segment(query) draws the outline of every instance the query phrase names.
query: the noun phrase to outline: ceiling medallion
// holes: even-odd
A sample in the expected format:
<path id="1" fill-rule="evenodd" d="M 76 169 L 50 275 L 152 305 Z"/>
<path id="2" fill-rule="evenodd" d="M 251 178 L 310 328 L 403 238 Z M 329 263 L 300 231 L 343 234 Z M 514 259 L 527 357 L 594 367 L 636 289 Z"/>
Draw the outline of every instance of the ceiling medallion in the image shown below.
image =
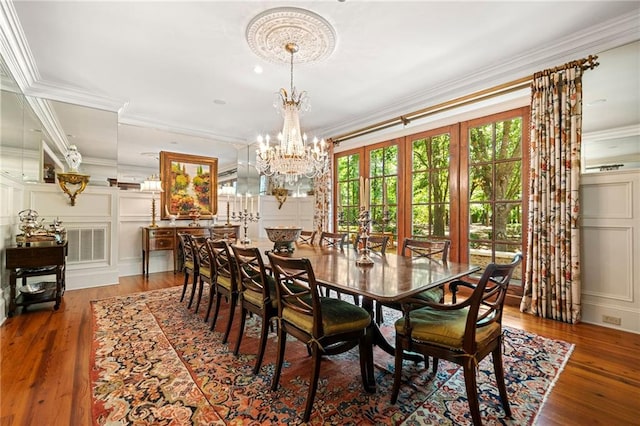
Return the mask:
<path id="1" fill-rule="evenodd" d="M 289 52 L 282 48 L 288 43 L 295 43 L 298 47 L 296 58 L 296 63 L 306 63 L 324 60 L 334 51 L 336 43 L 336 35 L 335 31 L 329 22 L 314 12 L 299 8 L 287 7 L 281 7 L 267 10 L 254 17 L 248 25 L 246 31 L 247 42 L 254 53 L 267 61 L 279 63 L 288 63 L 291 58 Z"/>

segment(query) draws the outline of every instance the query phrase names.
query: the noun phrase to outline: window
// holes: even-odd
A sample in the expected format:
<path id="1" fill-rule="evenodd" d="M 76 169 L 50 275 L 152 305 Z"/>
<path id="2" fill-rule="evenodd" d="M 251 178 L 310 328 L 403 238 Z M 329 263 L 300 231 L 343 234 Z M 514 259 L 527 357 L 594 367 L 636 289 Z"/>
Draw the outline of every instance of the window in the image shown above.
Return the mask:
<path id="1" fill-rule="evenodd" d="M 338 212 L 337 215 L 337 225 L 336 229 L 340 232 L 348 232 L 350 240 L 355 237 L 358 231 L 358 225 L 357 221 L 360 202 L 359 198 L 361 167 L 360 161 L 361 153 L 353 153 L 341 154 L 336 158 L 336 190 L 337 198 L 336 203 Z"/>
<path id="2" fill-rule="evenodd" d="M 466 248 L 466 253 L 461 253 L 464 260 L 482 266 L 492 262 L 508 263 L 516 252 L 523 252 L 523 219 L 524 215 L 523 200 L 523 130 L 527 128 L 523 114 L 518 110 L 511 114 L 507 113 L 470 122 L 463 126 L 463 143 L 466 147 L 463 161 L 466 165 L 461 172 L 461 177 L 466 180 L 467 193 L 462 198 L 467 207 L 460 211 L 467 212 L 463 222 L 467 224 L 465 232 L 467 239 L 461 246 Z M 515 281 L 521 279 L 521 267 L 514 274 Z"/>
<path id="3" fill-rule="evenodd" d="M 390 145 L 368 151 L 369 153 L 370 212 L 372 220 L 372 233 L 384 233 L 388 232 L 394 235 L 394 240 L 397 236 L 397 197 L 398 145 Z"/>
<path id="4" fill-rule="evenodd" d="M 407 235 L 417 238 L 424 237 L 436 239 L 448 239 L 450 227 L 450 187 L 449 183 L 450 171 L 450 145 L 451 137 L 450 133 L 442 133 L 431 136 L 423 136 L 412 140 L 411 146 L 412 150 L 411 171 L 411 202 L 410 211 L 412 216 L 409 222 L 410 228 Z"/>
<path id="5" fill-rule="evenodd" d="M 359 196 L 360 176 L 369 177 L 372 232 L 393 233 L 395 244 L 407 237 L 431 239 L 447 239 L 451 241 L 449 259 L 454 262 L 464 262 L 484 266 L 491 262 L 508 263 L 516 252 L 524 252 L 523 237 L 526 233 L 526 226 L 528 189 L 522 182 L 528 178 L 528 148 L 529 110 L 527 106 L 513 110 L 356 149 L 336 155 L 338 210 L 341 214 L 336 229 L 349 232 L 352 237 L 358 232 L 357 215 L 360 203 Z M 521 265 L 514 273 L 514 285 L 521 277 Z M 384 209 L 389 211 L 389 221 L 385 221 Z"/>

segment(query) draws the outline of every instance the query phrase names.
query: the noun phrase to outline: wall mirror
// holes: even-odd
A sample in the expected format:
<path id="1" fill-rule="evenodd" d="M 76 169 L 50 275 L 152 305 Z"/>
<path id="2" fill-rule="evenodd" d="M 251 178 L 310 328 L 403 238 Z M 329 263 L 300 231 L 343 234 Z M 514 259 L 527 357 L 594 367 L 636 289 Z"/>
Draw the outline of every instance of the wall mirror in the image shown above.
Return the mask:
<path id="1" fill-rule="evenodd" d="M 26 182 L 37 182 L 43 179 L 43 166 L 44 160 L 43 155 L 48 155 L 43 148 L 50 146 L 50 140 L 29 102 L 33 101 L 22 94 L 19 87 L 13 78 L 3 59 L 0 57 L 1 92 L 0 104 L 1 108 L 0 115 L 0 171 L 4 176 L 17 181 Z"/>
<path id="2" fill-rule="evenodd" d="M 1 172 L 7 177 L 24 182 L 55 182 L 55 173 L 68 169 L 64 157 L 66 146 L 76 145 L 83 158 L 80 169 L 82 173 L 92 175 L 88 185 L 107 186 L 107 177 L 115 177 L 117 166 L 117 113 L 64 102 L 41 99 L 23 95 L 3 59 L 0 64 L 2 76 L 1 111 L 1 129 L 0 148 L 2 152 L 0 163 Z M 38 117 L 31 105 L 36 105 L 38 109 L 46 111 L 47 117 Z M 56 141 L 52 136 L 46 129 L 54 129 Z M 42 125 L 42 120 L 47 120 L 48 126 Z"/>
<path id="3" fill-rule="evenodd" d="M 582 169 L 584 173 L 604 172 L 614 170 L 626 171 L 640 168 L 640 40 L 598 54 L 600 66 L 586 72 L 583 77 L 583 106 Z"/>

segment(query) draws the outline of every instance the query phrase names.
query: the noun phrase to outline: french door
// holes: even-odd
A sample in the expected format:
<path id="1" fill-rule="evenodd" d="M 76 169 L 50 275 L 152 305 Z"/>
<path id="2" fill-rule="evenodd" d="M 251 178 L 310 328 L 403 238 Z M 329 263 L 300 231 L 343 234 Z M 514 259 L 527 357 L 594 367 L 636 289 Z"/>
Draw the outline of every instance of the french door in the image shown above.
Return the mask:
<path id="1" fill-rule="evenodd" d="M 469 262 L 483 266 L 491 262 L 506 263 L 517 252 L 525 252 L 523 240 L 527 226 L 528 174 L 529 107 L 513 110 L 336 154 L 335 158 L 336 174 L 335 190 L 338 213 L 335 228 L 353 235 L 358 231 L 357 216 L 361 202 L 369 201 L 373 221 L 372 232 L 392 234 L 399 248 L 404 238 L 408 237 L 451 241 L 450 256 L 451 261 Z M 369 200 L 360 200 L 362 178 L 366 178 L 370 187 Z M 520 267 L 514 276 L 515 284 L 521 277 Z"/>

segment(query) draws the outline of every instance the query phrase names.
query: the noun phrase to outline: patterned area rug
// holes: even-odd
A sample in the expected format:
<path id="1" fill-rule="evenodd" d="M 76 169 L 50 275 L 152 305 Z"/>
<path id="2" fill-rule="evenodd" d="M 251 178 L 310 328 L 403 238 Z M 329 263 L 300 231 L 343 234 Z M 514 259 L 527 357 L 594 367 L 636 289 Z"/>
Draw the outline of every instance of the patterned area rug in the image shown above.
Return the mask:
<path id="1" fill-rule="evenodd" d="M 119 297 L 92 302 L 94 335 L 91 369 L 94 424 L 105 425 L 141 424 L 147 425 L 284 424 L 299 424 L 307 393 L 310 362 L 306 347 L 296 340 L 289 341 L 279 389 L 273 393 L 270 389 L 276 350 L 276 334 L 271 332 L 262 368 L 257 376 L 252 373 L 258 344 L 259 320 L 249 318 L 238 358 L 232 354 L 237 332 L 234 326 L 228 345 L 221 342 L 228 313 L 224 302 L 214 333 L 203 320 L 203 305 L 198 316 L 179 302 L 181 286 Z M 436 378 L 409 360 L 404 364 L 403 383 L 397 405 L 389 404 L 393 377 L 393 357 L 375 348 L 377 392 L 369 395 L 362 389 L 357 350 L 323 359 L 320 381 L 310 424 L 405 425 L 454 425 L 471 424 L 462 372 L 456 365 L 441 360 Z M 536 415 L 573 350 L 573 345 L 541 337 L 514 328 L 505 328 L 504 360 L 507 385 L 513 417 L 505 420 L 495 385 L 490 357 L 481 362 L 478 380 L 481 412 L 485 424 L 527 425 L 534 423 Z M 382 331 L 393 341 L 393 313 L 387 310 Z"/>

